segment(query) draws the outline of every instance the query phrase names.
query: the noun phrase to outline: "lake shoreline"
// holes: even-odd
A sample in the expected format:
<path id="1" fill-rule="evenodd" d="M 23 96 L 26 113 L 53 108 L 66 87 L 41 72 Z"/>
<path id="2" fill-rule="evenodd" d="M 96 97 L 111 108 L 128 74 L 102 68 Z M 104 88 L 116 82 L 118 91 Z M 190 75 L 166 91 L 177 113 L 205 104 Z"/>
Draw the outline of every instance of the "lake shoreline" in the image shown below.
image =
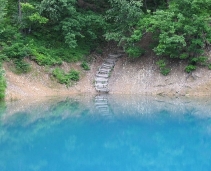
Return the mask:
<path id="1" fill-rule="evenodd" d="M 189 74 L 184 71 L 186 64 L 185 62 L 176 64 L 174 63 L 170 63 L 171 67 L 171 71 L 169 75 L 163 76 L 160 72 L 156 62 L 159 58 L 155 56 L 151 51 L 140 58 L 131 60 L 125 55 L 118 60 L 109 78 L 109 94 L 151 95 L 179 97 L 180 96 L 194 97 L 209 96 L 211 95 L 211 70 L 209 70 L 204 66 L 199 66 L 196 71 Z M 7 85 L 5 101 L 22 99 L 27 98 L 61 96 L 66 96 L 82 94 L 86 94 L 97 95 L 94 85 L 94 80 L 96 72 L 108 54 L 104 54 L 101 56 L 96 56 L 90 66 L 90 71 L 84 71 L 80 66 L 82 62 L 68 63 L 63 62 L 61 66 L 62 69 L 67 72 L 72 69 L 76 70 L 80 72 L 80 82 L 73 82 L 71 86 L 67 87 L 66 85 L 60 84 L 52 77 L 52 70 L 55 68 L 47 68 L 44 66 L 37 65 L 34 61 L 28 60 L 27 62 L 31 64 L 32 69 L 29 73 L 18 75 L 11 71 L 12 64 L 9 62 L 4 63 L 3 67 L 4 67 Z M 209 51 L 208 55 L 211 59 L 211 51 Z"/>

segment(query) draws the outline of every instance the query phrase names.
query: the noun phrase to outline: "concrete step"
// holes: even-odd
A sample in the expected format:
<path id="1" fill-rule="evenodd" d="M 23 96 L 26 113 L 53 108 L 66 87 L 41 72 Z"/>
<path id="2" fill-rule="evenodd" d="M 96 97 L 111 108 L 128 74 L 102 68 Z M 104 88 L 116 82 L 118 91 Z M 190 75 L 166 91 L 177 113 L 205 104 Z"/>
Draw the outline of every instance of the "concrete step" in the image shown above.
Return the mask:
<path id="1" fill-rule="evenodd" d="M 112 69 L 111 68 L 101 67 L 100 67 L 98 71 L 101 72 L 110 72 Z"/>
<path id="2" fill-rule="evenodd" d="M 97 71 L 97 74 L 109 74 L 111 70 L 102 70 L 104 69 Z"/>
<path id="3" fill-rule="evenodd" d="M 122 54 L 109 54 L 109 56 L 108 54 L 109 58 L 118 58 L 122 56 Z"/>
<path id="4" fill-rule="evenodd" d="M 105 60 L 105 63 L 115 64 L 117 60 L 118 59 L 109 59 L 109 58 Z"/>
<path id="5" fill-rule="evenodd" d="M 95 76 L 95 81 L 100 82 L 108 82 L 108 78 L 96 77 Z"/>
<path id="6" fill-rule="evenodd" d="M 109 74 L 96 74 L 97 78 L 98 77 L 108 78 L 109 76 Z"/>
<path id="7" fill-rule="evenodd" d="M 108 88 L 108 84 L 98 84 L 100 83 L 94 85 L 96 86 L 94 87 L 99 88 Z"/>
<path id="8" fill-rule="evenodd" d="M 115 66 L 113 65 L 108 65 L 104 63 L 102 65 L 103 68 L 107 69 L 111 69 Z"/>
<path id="9" fill-rule="evenodd" d="M 105 93 L 109 92 L 109 89 L 107 88 L 100 88 L 96 87 L 96 90 L 99 92 L 107 92 Z"/>

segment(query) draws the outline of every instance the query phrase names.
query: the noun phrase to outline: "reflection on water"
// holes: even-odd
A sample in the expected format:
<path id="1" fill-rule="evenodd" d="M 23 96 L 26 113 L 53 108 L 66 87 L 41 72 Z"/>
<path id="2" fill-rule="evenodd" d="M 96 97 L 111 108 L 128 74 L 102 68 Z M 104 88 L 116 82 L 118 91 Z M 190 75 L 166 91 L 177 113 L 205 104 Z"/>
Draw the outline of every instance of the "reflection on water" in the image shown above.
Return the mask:
<path id="1" fill-rule="evenodd" d="M 0 171 L 32 171 L 36 170 L 45 171 L 71 170 L 76 171 L 118 171 L 122 170 L 135 171 L 139 170 L 150 171 L 190 171 L 206 171 L 210 170 L 211 166 L 211 100 L 207 99 L 173 98 L 155 97 L 99 95 L 95 97 L 81 96 L 62 98 L 56 98 L 37 100 L 18 101 L 9 103 L 0 106 Z"/>

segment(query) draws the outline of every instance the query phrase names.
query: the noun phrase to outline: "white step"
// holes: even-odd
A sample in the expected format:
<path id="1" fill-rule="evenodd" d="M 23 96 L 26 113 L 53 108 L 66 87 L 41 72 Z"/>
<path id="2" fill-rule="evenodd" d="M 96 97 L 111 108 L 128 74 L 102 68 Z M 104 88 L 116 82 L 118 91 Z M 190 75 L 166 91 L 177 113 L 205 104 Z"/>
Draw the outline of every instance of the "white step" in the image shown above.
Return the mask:
<path id="1" fill-rule="evenodd" d="M 108 78 L 109 76 L 109 74 L 96 74 L 97 78 L 98 77 Z"/>
<path id="2" fill-rule="evenodd" d="M 109 57 L 112 58 L 118 58 L 122 56 L 121 54 L 109 54 Z"/>
<path id="3" fill-rule="evenodd" d="M 95 76 L 95 81 L 100 82 L 108 82 L 108 78 L 96 77 Z"/>

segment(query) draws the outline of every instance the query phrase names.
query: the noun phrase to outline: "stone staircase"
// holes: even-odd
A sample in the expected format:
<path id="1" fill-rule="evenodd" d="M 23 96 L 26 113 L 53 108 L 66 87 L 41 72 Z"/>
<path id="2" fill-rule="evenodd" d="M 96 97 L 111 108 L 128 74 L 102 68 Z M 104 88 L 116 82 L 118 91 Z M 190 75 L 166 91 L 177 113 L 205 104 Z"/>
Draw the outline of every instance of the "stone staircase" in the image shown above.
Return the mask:
<path id="1" fill-rule="evenodd" d="M 109 78 L 111 74 L 112 70 L 114 67 L 118 59 L 118 58 L 122 56 L 122 54 L 110 54 L 109 53 L 108 58 L 107 57 L 99 68 L 95 76 L 95 88 L 97 92 L 108 93 L 109 91 Z"/>

